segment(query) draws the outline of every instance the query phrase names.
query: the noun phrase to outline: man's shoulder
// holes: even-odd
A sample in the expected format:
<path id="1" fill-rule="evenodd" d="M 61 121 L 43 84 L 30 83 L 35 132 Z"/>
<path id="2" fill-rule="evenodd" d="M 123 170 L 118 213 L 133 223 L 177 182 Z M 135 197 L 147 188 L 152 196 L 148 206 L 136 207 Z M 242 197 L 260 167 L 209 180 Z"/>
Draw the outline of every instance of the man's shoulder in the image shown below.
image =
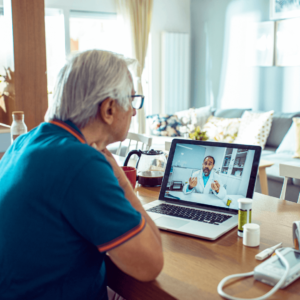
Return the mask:
<path id="1" fill-rule="evenodd" d="M 54 167 L 58 165 L 62 167 L 67 164 L 71 171 L 73 165 L 76 170 L 81 165 L 86 164 L 91 161 L 97 161 L 106 164 L 108 163 L 103 154 L 87 144 L 81 143 L 77 138 L 66 131 L 60 130 L 51 124 L 44 123 L 34 129 L 21 139 L 21 136 L 16 146 L 16 150 L 21 150 L 25 153 L 24 158 L 26 158 L 37 163 L 40 161 L 44 162 L 47 161 Z"/>

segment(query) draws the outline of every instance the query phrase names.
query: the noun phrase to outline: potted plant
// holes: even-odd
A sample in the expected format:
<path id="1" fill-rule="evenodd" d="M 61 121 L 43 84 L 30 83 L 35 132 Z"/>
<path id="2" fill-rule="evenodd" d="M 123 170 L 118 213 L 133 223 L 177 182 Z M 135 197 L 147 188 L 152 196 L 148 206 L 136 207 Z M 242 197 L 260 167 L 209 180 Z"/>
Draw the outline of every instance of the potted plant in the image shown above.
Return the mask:
<path id="1" fill-rule="evenodd" d="M 209 139 L 206 134 L 206 131 L 202 131 L 201 133 L 201 129 L 198 125 L 194 132 L 190 133 L 189 136 L 190 138 L 194 140 L 198 140 L 205 141 Z"/>

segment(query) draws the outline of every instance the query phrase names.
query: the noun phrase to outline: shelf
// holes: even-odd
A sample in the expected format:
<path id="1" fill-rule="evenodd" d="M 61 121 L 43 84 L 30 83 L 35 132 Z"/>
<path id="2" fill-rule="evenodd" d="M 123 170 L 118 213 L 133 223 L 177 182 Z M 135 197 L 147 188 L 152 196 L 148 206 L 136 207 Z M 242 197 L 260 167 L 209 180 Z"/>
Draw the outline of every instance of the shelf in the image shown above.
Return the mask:
<path id="1" fill-rule="evenodd" d="M 242 176 L 238 177 L 233 175 L 221 173 L 218 175 L 225 176 L 233 178 L 240 180 L 241 180 Z"/>
<path id="2" fill-rule="evenodd" d="M 222 168 L 228 168 L 230 166 L 222 166 Z"/>
<path id="3" fill-rule="evenodd" d="M 245 167 L 237 167 L 233 166 L 233 168 L 239 169 L 243 169 Z"/>
<path id="4" fill-rule="evenodd" d="M 237 152 L 236 156 L 240 155 L 241 154 L 247 154 L 249 152 L 245 151 L 247 152 Z"/>

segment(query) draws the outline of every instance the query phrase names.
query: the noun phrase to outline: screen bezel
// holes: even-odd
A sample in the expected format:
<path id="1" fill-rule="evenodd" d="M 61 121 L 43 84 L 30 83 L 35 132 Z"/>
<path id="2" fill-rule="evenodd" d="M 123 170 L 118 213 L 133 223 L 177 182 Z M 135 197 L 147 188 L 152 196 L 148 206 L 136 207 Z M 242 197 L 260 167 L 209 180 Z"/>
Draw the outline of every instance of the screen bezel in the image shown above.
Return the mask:
<path id="1" fill-rule="evenodd" d="M 237 214 L 238 210 L 198 203 L 192 202 L 185 200 L 181 200 L 171 199 L 164 196 L 165 194 L 170 172 L 171 166 L 175 152 L 176 146 L 178 144 L 191 144 L 195 145 L 204 146 L 230 148 L 246 149 L 255 151 L 253 160 L 252 169 L 250 173 L 250 178 L 247 191 L 246 198 L 253 198 L 258 171 L 262 148 L 259 146 L 239 144 L 226 143 L 191 140 L 179 139 L 173 139 L 170 149 L 166 168 L 162 182 L 159 196 L 159 200 L 167 201 L 174 204 L 186 204 L 204 208 L 216 210 L 229 213 Z"/>

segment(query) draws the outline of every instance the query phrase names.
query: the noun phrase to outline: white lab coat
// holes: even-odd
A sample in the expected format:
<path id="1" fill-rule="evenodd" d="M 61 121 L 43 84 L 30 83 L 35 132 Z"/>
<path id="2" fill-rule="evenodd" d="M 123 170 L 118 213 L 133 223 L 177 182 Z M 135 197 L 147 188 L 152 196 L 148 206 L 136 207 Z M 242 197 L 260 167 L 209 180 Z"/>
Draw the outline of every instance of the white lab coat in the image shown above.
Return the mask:
<path id="1" fill-rule="evenodd" d="M 205 187 L 204 188 L 203 174 L 203 170 L 199 170 L 192 175 L 197 178 L 197 183 L 196 187 L 191 190 L 187 192 L 187 188 L 189 185 L 189 183 L 185 184 L 182 190 L 184 194 L 189 194 L 195 192 L 204 194 L 208 194 L 212 193 L 218 197 L 218 198 L 223 199 L 225 198 L 227 194 L 226 190 L 222 184 L 220 180 L 220 175 L 216 174 L 214 170 L 211 170 L 208 181 L 207 182 Z M 216 179 L 220 185 L 219 192 L 220 193 L 217 193 L 213 190 L 211 189 L 211 185 Z"/>

